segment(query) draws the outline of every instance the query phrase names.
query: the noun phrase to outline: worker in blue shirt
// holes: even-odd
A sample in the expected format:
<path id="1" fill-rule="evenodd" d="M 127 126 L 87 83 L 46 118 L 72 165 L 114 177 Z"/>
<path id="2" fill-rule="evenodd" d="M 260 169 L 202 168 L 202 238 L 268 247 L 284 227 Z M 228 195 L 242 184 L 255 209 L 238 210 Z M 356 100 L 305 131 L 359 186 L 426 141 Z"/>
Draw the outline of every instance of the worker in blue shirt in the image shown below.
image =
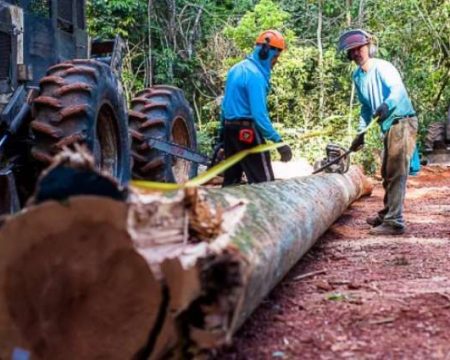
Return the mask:
<path id="1" fill-rule="evenodd" d="M 270 87 L 271 70 L 277 61 L 280 54 L 286 47 L 285 40 L 277 30 L 269 30 L 263 32 L 258 36 L 254 50 L 246 59 L 233 66 L 228 72 L 226 81 L 224 98 L 222 104 L 222 110 L 221 137 L 223 137 L 225 157 L 229 157 L 242 150 L 250 148 L 266 142 L 264 139 L 276 142 L 283 141 L 273 126 L 270 119 L 267 106 L 267 97 Z M 274 176 L 269 152 L 249 155 L 237 164 L 225 171 L 223 187 L 240 183 L 244 172 L 249 183 L 256 183 L 274 180 Z M 278 148 L 282 161 L 288 161 L 293 157 L 289 145 L 284 145 Z"/>
<path id="2" fill-rule="evenodd" d="M 368 224 L 374 227 L 368 233 L 375 235 L 397 235 L 405 232 L 405 224 L 403 216 L 403 207 L 410 164 L 415 148 L 418 124 L 416 114 L 398 71 L 390 62 L 380 59 L 374 58 L 376 48 L 372 35 L 361 29 L 348 30 L 339 37 L 339 50 L 347 52 L 347 58 L 355 62 L 358 66 L 353 75 L 353 79 L 361 106 L 359 131 L 365 128 L 371 121 L 372 117 L 376 117 L 380 125 L 383 135 L 384 148 L 381 173 L 385 192 L 384 201 L 384 208 L 374 216 L 367 219 Z M 351 150 L 358 150 L 364 143 L 364 133 L 356 137 L 351 146 Z"/>

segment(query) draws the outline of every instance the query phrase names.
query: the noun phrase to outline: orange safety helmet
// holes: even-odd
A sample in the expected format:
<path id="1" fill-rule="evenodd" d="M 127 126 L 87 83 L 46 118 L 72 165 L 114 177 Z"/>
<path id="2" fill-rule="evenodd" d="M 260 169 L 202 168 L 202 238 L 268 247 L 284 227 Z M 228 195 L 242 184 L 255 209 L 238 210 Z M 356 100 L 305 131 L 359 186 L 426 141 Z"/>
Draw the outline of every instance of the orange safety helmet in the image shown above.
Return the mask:
<path id="1" fill-rule="evenodd" d="M 282 34 L 276 30 L 268 30 L 261 33 L 256 40 L 256 44 L 263 45 L 263 44 L 267 44 L 271 47 L 278 49 L 282 51 L 286 49 L 286 43 L 284 38 Z"/>

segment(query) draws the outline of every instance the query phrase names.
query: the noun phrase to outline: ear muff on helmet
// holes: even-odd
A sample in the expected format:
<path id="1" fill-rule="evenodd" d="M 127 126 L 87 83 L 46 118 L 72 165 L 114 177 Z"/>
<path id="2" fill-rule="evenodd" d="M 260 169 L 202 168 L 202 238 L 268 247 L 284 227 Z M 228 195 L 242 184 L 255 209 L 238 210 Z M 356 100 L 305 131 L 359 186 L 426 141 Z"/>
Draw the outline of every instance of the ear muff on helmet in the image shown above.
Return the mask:
<path id="1" fill-rule="evenodd" d="M 263 44 L 261 44 L 261 48 L 258 54 L 260 59 L 263 60 L 267 60 L 269 56 L 270 47 L 269 42 L 270 44 L 270 40 L 267 36 Z"/>
<path id="2" fill-rule="evenodd" d="M 359 30 L 366 36 L 368 40 L 369 52 L 369 57 L 371 58 L 375 57 L 376 54 L 378 49 L 377 44 L 377 38 L 373 35 L 363 30 Z"/>
<path id="3" fill-rule="evenodd" d="M 369 48 L 369 57 L 371 58 L 375 57 L 376 54 L 378 49 L 377 42 L 376 38 L 374 38 L 373 35 L 370 39 Z"/>

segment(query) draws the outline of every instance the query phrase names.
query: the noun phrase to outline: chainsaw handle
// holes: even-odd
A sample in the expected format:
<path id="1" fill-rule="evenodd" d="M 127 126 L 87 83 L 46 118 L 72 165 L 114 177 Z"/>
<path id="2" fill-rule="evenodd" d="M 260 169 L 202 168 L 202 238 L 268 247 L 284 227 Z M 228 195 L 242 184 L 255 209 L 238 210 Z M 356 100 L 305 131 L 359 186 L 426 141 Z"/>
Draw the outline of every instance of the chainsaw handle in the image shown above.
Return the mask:
<path id="1" fill-rule="evenodd" d="M 217 142 L 214 147 L 212 156 L 210 162 L 208 166 L 208 169 L 212 167 L 218 163 L 222 160 L 223 160 L 221 157 L 221 150 L 223 153 L 224 146 L 223 142 Z"/>

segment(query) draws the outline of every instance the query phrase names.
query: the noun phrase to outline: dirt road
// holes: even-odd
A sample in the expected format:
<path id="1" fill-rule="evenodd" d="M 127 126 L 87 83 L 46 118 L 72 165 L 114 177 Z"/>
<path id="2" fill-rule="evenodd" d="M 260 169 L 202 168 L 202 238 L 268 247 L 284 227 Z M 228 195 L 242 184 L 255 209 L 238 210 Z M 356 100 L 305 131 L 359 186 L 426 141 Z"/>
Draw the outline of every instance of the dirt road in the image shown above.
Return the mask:
<path id="1" fill-rule="evenodd" d="M 221 359 L 450 359 L 450 169 L 434 167 L 424 169 L 420 176 L 409 179 L 405 212 L 408 228 L 404 235 L 395 237 L 375 237 L 367 234 L 369 227 L 365 222 L 366 217 L 375 213 L 381 207 L 383 191 L 380 183 L 376 185 L 373 196 L 356 201 L 322 237 L 317 244 L 274 290 L 237 334 L 232 345 L 217 356 Z"/>

